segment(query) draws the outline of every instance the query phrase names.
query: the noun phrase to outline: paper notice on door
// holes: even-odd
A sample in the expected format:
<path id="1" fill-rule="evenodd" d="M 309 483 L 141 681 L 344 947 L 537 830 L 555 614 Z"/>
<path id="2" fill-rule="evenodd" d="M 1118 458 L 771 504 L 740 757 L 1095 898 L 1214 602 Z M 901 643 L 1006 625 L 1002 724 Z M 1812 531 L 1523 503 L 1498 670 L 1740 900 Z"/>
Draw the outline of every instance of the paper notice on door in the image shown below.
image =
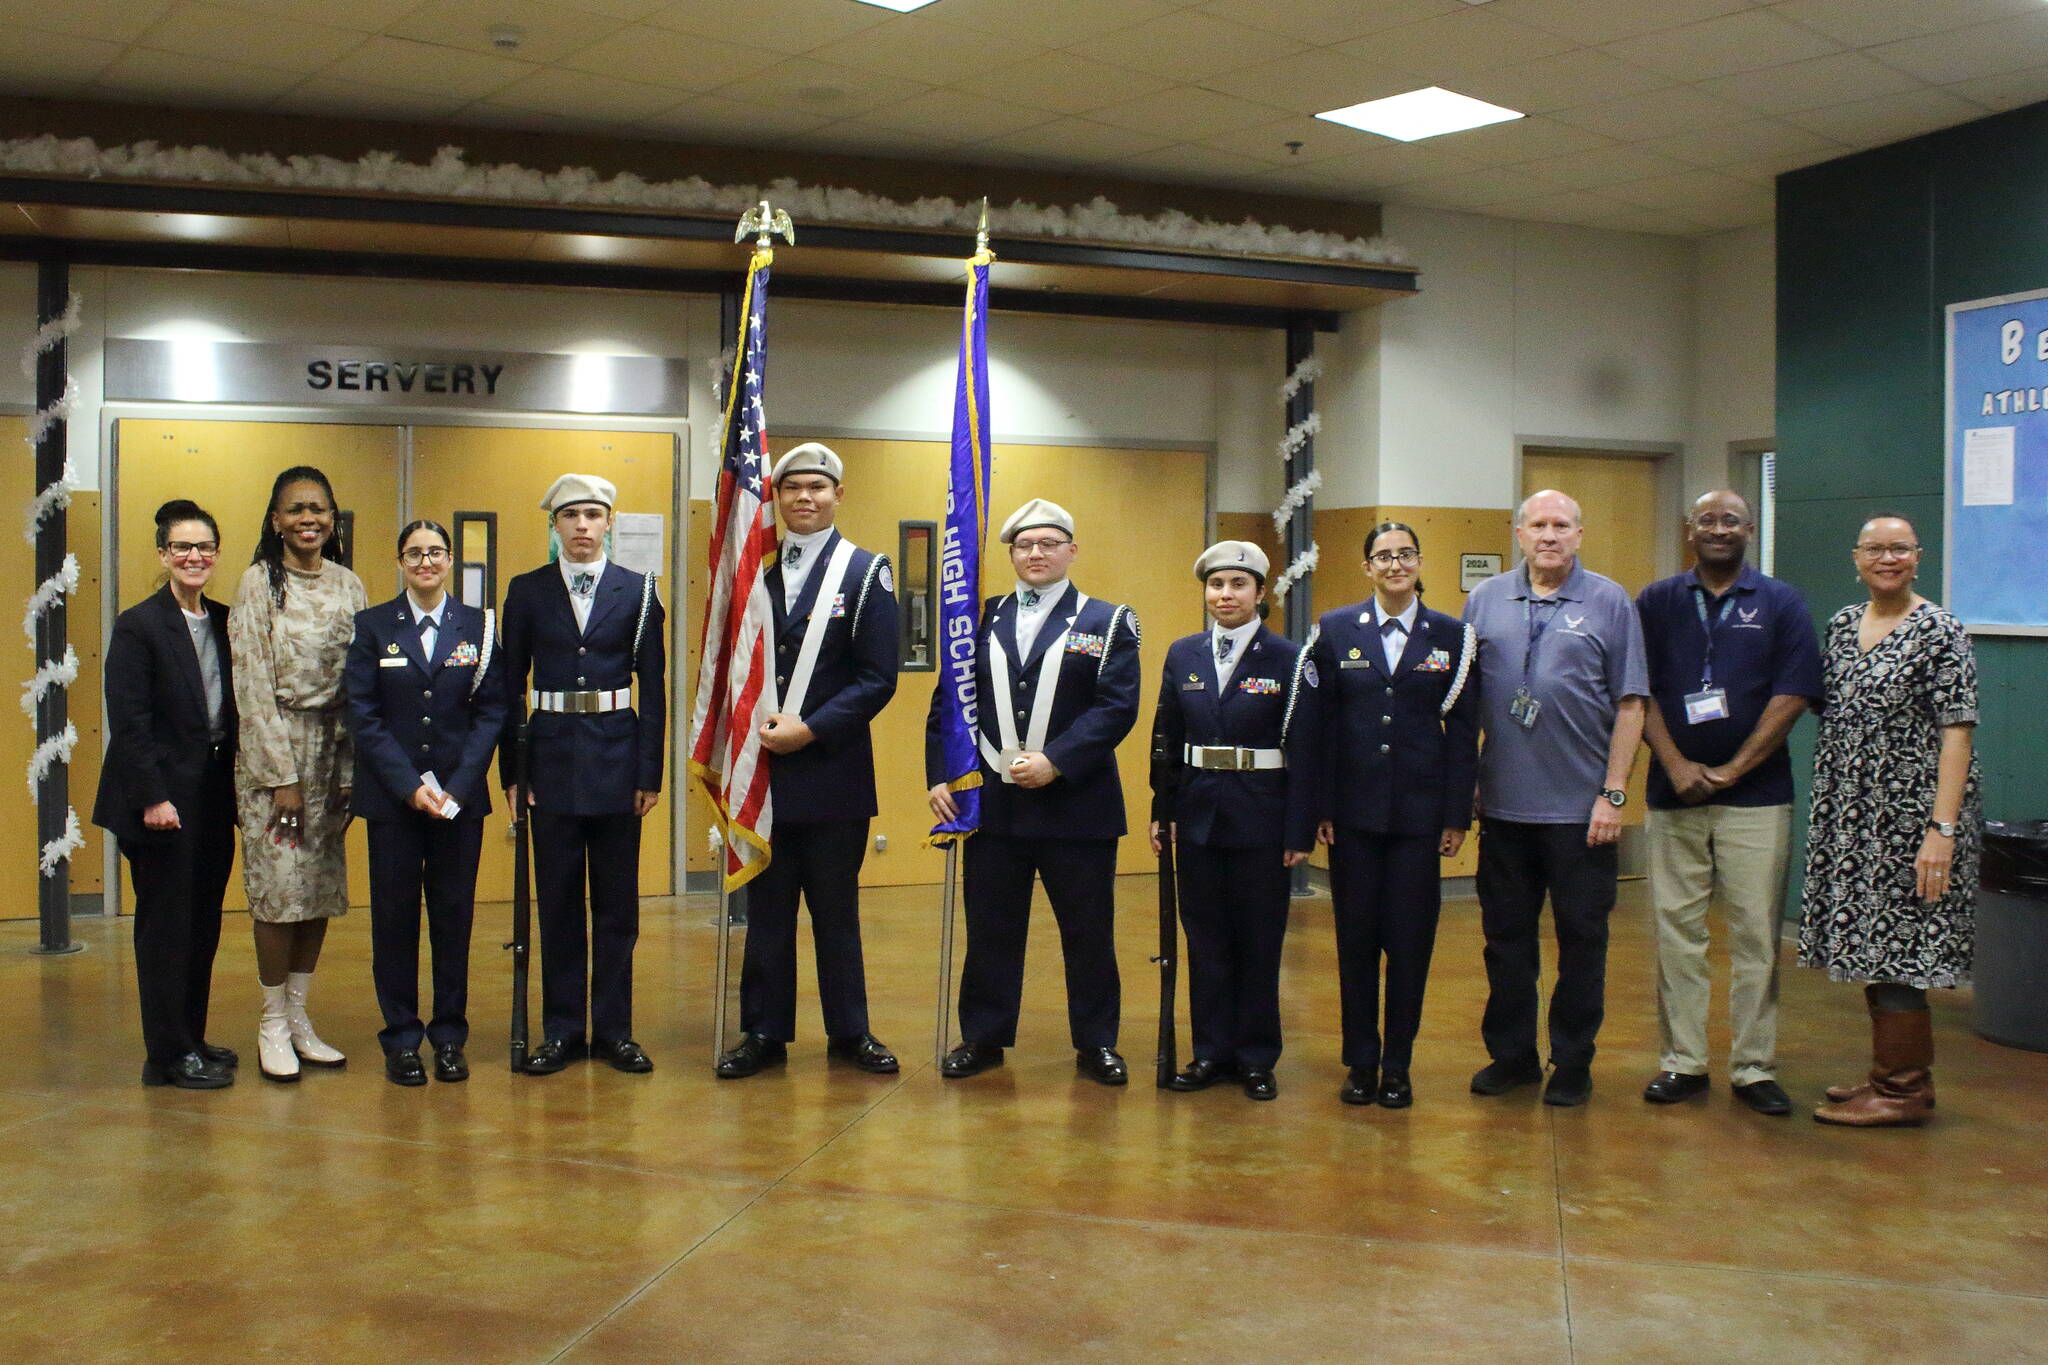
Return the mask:
<path id="1" fill-rule="evenodd" d="M 614 520 L 612 557 L 620 566 L 642 573 L 662 573 L 665 568 L 664 541 L 665 518 L 661 514 L 619 513 Z"/>
<path id="2" fill-rule="evenodd" d="M 1962 483 L 1962 502 L 1964 506 L 2006 506 L 2014 503 L 2014 470 L 2015 428 L 2011 426 L 1965 429 L 1964 436 Z"/>

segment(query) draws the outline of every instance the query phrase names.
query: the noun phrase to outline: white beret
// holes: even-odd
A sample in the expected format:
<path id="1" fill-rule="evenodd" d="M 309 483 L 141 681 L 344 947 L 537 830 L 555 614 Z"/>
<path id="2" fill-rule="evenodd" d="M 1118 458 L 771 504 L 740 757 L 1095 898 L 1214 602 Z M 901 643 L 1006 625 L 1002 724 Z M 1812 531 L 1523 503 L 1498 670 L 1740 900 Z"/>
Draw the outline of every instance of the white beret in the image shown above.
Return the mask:
<path id="1" fill-rule="evenodd" d="M 616 488 L 612 483 L 598 476 L 582 474 L 565 474 L 556 480 L 544 496 L 540 504 L 541 508 L 552 513 L 572 504 L 591 502 L 602 504 L 609 510 L 616 506 Z"/>
<path id="2" fill-rule="evenodd" d="M 1034 498 L 1013 512 L 1000 528 L 999 537 L 1002 543 L 1009 544 L 1023 531 L 1036 528 L 1047 527 L 1061 530 L 1071 539 L 1075 534 L 1073 518 L 1064 508 L 1046 499 Z"/>
<path id="3" fill-rule="evenodd" d="M 836 484 L 843 483 L 843 460 L 824 443 L 806 442 L 793 448 L 780 457 L 771 468 L 770 486 L 778 485 L 788 475 L 804 473 L 822 473 Z"/>
<path id="4" fill-rule="evenodd" d="M 1241 569 L 1251 573 L 1262 583 L 1266 581 L 1270 568 L 1268 556 L 1255 544 L 1243 541 L 1227 540 L 1216 543 L 1204 551 L 1195 562 L 1194 568 L 1197 579 L 1205 582 L 1210 574 L 1222 569 Z"/>

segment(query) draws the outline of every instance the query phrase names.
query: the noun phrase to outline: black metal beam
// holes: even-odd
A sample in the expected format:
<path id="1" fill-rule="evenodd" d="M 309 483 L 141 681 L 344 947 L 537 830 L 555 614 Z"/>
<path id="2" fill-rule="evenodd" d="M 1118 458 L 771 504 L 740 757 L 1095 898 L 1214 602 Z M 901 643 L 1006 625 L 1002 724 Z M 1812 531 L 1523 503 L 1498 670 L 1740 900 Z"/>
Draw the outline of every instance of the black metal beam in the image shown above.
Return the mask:
<path id="1" fill-rule="evenodd" d="M 1314 624 L 1312 571 L 1291 582 L 1284 604 L 1284 623 L 1287 637 L 1305 645 Z M 1315 543 L 1312 521 L 1314 509 L 1312 497 L 1293 510 L 1285 528 L 1281 548 L 1286 567 Z M 1314 356 L 1316 328 L 1306 318 L 1296 318 L 1285 328 L 1285 378 L 1291 377 L 1296 367 Z M 1287 457 L 1284 476 L 1290 489 L 1315 468 L 1315 437 L 1305 434 L 1300 446 Z M 1289 430 L 1315 412 L 1314 381 L 1302 382 L 1286 403 L 1284 417 Z M 1290 874 L 1291 895 L 1302 896 L 1310 894 L 1307 864 L 1300 864 Z"/>
<path id="2" fill-rule="evenodd" d="M 39 954 L 60 954 L 78 950 L 70 935 L 70 859 L 66 856 L 49 874 L 38 876 Z M 37 851 L 66 834 L 69 807 L 68 764 L 60 760 L 51 762 L 36 785 Z M 59 507 L 44 520 L 35 535 L 34 562 L 35 586 L 60 572 L 67 552 L 67 513 Z M 67 348 L 62 336 L 35 357 L 35 397 L 38 413 L 47 411 L 62 398 L 67 386 Z M 38 327 L 46 326 L 64 316 L 71 295 L 68 266 L 61 257 L 41 260 L 38 276 Z M 35 445 L 36 490 L 38 494 L 62 477 L 67 456 L 67 423 L 61 419 L 48 422 Z M 61 596 L 34 623 L 37 668 L 63 660 L 67 639 L 67 607 Z M 38 746 L 63 733 L 68 723 L 67 690 L 61 685 L 48 688 L 36 709 L 35 727 Z"/>

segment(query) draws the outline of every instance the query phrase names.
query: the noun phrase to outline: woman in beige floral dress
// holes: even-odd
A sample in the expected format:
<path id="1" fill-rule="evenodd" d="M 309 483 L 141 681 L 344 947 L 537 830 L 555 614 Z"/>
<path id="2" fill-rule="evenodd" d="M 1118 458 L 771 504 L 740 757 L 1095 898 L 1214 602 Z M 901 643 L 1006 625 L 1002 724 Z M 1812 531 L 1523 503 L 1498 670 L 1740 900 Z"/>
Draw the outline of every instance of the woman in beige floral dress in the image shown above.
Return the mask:
<path id="1" fill-rule="evenodd" d="M 267 1080 L 296 1081 L 302 1063 L 340 1067 L 346 1057 L 319 1039 L 306 1012 L 306 998 L 330 918 L 346 913 L 348 897 L 344 850 L 353 762 L 344 720 L 343 667 L 356 613 L 368 605 L 366 592 L 357 575 L 329 556 L 336 527 L 336 503 L 330 482 L 319 470 L 302 466 L 284 470 L 274 484 L 255 559 L 242 578 L 228 624 L 240 729 L 235 778 L 245 877 L 264 1001 L 258 1041 L 260 1067 Z"/>

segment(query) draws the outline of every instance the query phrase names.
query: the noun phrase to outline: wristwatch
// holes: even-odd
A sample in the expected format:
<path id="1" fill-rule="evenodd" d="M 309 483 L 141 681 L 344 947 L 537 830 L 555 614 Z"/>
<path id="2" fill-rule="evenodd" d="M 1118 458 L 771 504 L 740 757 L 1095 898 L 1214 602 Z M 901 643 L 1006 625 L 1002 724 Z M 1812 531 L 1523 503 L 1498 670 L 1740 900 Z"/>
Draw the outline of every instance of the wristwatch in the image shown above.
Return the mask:
<path id="1" fill-rule="evenodd" d="M 1958 825 L 1954 822 L 1943 822 L 1930 819 L 1928 823 L 1928 828 L 1941 835 L 1952 839 L 1957 836 Z"/>
<path id="2" fill-rule="evenodd" d="M 1626 803 L 1627 797 L 1626 791 L 1622 789 L 1609 789 L 1603 788 L 1600 793 L 1601 797 L 1617 808 L 1623 807 Z"/>

